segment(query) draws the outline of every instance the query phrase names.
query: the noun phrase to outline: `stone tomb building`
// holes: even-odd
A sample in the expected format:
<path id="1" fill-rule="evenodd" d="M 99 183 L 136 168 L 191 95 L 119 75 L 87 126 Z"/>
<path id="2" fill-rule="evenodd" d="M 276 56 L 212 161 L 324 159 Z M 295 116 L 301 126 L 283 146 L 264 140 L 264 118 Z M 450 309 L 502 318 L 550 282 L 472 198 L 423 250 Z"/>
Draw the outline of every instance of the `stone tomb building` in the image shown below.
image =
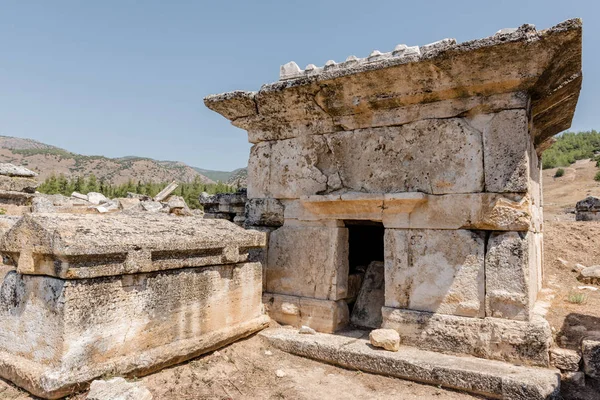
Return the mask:
<path id="1" fill-rule="evenodd" d="M 533 308 L 542 285 L 542 210 L 540 156 L 554 135 L 570 127 L 581 85 L 581 21 L 573 19 L 541 32 L 530 25 L 501 31 L 488 38 L 458 44 L 452 38 L 416 48 L 399 45 L 389 53 L 373 52 L 366 58 L 349 57 L 344 63 L 327 62 L 322 68 L 310 64 L 302 71 L 294 62 L 282 66 L 279 82 L 265 85 L 257 92 L 238 91 L 206 97 L 205 104 L 246 131 L 253 146 L 250 153 L 246 225 L 270 232 L 265 260 L 263 300 L 272 318 L 284 324 L 308 325 L 320 332 L 336 332 L 355 320 L 359 326 L 396 328 L 403 343 L 424 349 L 445 351 L 547 367 L 552 336 L 548 323 Z M 367 293 L 365 302 L 360 302 L 361 292 Z"/>

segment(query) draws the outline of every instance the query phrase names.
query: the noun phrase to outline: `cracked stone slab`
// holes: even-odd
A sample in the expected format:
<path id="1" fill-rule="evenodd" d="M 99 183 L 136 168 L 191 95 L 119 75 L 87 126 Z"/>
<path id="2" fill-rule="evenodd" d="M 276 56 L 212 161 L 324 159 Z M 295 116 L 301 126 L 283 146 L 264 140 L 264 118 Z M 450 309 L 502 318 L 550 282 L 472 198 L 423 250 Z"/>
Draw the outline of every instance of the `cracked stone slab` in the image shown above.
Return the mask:
<path id="1" fill-rule="evenodd" d="M 447 355 L 402 345 L 397 352 L 382 351 L 373 347 L 369 344 L 367 331 L 358 331 L 346 332 L 342 335 L 332 335 L 320 333 L 313 335 L 300 335 L 295 330 L 283 329 L 269 329 L 258 334 L 269 344 L 283 351 L 350 369 L 422 382 L 508 400 L 550 400 L 559 398 L 560 384 L 560 375 L 559 370 L 518 366 L 498 361 L 480 359 L 473 357 Z"/>

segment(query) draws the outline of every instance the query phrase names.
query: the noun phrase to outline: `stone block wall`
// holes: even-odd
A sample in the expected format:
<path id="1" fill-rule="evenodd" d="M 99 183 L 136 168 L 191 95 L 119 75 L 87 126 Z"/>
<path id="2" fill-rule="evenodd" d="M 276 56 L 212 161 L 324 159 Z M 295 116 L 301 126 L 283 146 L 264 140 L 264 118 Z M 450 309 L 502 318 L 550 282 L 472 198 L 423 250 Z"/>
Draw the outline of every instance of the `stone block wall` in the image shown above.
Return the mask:
<path id="1" fill-rule="evenodd" d="M 259 92 L 234 92 L 206 97 L 205 104 L 247 131 L 252 146 L 249 162 L 246 226 L 270 230 L 263 299 L 272 317 L 283 323 L 295 325 L 310 323 L 317 331 L 332 332 L 348 325 L 348 280 L 353 271 L 350 225 L 358 223 L 379 224 L 385 231 L 383 260 L 385 271 L 385 304 L 382 310 L 383 326 L 397 329 L 405 343 L 439 351 L 450 351 L 547 366 L 551 336 L 547 323 L 532 312 L 541 283 L 542 209 L 540 157 L 547 140 L 570 125 L 581 84 L 581 22 L 573 19 L 541 32 L 530 25 L 498 33 L 491 37 L 460 44 L 448 39 L 419 48 L 400 45 L 389 53 L 374 52 L 371 56 L 300 70 L 294 62 L 282 66 L 280 82 L 264 85 Z"/>

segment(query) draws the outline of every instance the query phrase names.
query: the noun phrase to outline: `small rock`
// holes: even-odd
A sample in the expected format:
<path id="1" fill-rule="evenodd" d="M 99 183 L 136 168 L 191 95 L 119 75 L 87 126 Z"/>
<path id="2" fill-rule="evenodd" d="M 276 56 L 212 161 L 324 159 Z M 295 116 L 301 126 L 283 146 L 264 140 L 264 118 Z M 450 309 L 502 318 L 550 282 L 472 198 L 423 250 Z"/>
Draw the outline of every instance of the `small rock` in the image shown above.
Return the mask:
<path id="1" fill-rule="evenodd" d="M 267 356 L 271 356 L 273 353 L 271 351 L 267 350 L 263 353 Z"/>
<path id="2" fill-rule="evenodd" d="M 398 332 L 392 329 L 378 329 L 371 331 L 369 337 L 371 345 L 378 347 L 383 348 L 390 351 L 398 351 L 400 344 L 400 338 Z"/>
<path id="3" fill-rule="evenodd" d="M 163 209 L 163 205 L 159 202 L 153 201 L 141 201 L 140 203 L 143 209 L 144 210 L 150 212 L 158 212 L 162 210 Z"/>
<path id="4" fill-rule="evenodd" d="M 86 398 L 88 400 L 152 400 L 153 397 L 150 391 L 140 383 L 127 382 L 124 378 L 118 377 L 108 380 L 96 380 L 91 383 L 89 392 Z"/>
<path id="5" fill-rule="evenodd" d="M 282 370 L 280 369 L 275 372 L 275 373 L 278 378 L 282 378 L 286 376 L 287 374 Z"/>
<path id="6" fill-rule="evenodd" d="M 56 208 L 55 207 L 51 201 L 43 197 L 35 197 L 32 199 L 32 203 L 31 208 L 32 212 L 41 213 L 51 213 L 56 212 Z"/>
<path id="7" fill-rule="evenodd" d="M 586 290 L 597 291 L 598 289 L 598 288 L 590 286 L 578 286 L 577 288 L 580 290 Z"/>
<path id="8" fill-rule="evenodd" d="M 562 348 L 554 348 L 550 350 L 550 358 L 551 364 L 562 371 L 578 371 L 581 358 L 580 354 L 576 351 Z"/>
<path id="9" fill-rule="evenodd" d="M 303 334 L 309 334 L 313 335 L 316 334 L 316 331 L 313 329 L 307 326 L 301 326 L 301 327 L 298 332 L 298 333 Z"/>
<path id="10" fill-rule="evenodd" d="M 87 199 L 90 203 L 98 205 L 101 204 L 108 202 L 108 200 L 103 194 L 95 192 L 89 192 L 87 195 Z"/>
<path id="11" fill-rule="evenodd" d="M 575 264 L 574 268 L 573 266 L 573 271 L 576 272 L 580 272 L 587 267 L 583 265 L 578 263 L 579 264 Z"/>
<path id="12" fill-rule="evenodd" d="M 576 386 L 581 387 L 585 386 L 585 375 L 582 371 L 578 371 L 576 372 L 566 372 L 562 373 L 561 378 L 563 382 L 563 383 Z"/>
<path id="13" fill-rule="evenodd" d="M 558 261 L 564 266 L 568 266 L 568 261 L 565 260 L 561 258 L 557 258 L 557 262 Z"/>
<path id="14" fill-rule="evenodd" d="M 595 265 L 593 266 L 587 267 L 580 271 L 580 274 L 578 278 L 581 281 L 585 283 L 600 283 L 600 265 Z"/>

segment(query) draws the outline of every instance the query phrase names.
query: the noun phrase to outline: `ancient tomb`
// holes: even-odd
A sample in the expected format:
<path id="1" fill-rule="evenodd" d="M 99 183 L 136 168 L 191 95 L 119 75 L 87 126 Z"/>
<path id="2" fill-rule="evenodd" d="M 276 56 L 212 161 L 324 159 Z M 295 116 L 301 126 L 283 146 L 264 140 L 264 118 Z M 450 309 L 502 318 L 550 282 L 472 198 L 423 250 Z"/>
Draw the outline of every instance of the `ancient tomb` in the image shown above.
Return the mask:
<path id="1" fill-rule="evenodd" d="M 215 349 L 263 328 L 268 322 L 261 305 L 262 279 L 261 264 L 248 261 L 248 250 L 265 245 L 264 233 L 245 230 L 227 221 L 148 213 L 141 215 L 27 214 L 6 232 L 0 246 L 1 254 L 15 266 L 1 266 L 0 279 L 0 375 L 40 397 L 57 398 L 84 388 L 88 381 L 104 375 L 142 375 Z"/>
<path id="2" fill-rule="evenodd" d="M 271 317 L 284 324 L 308 325 L 321 332 L 333 332 L 347 326 L 351 320 L 370 328 L 381 326 L 398 330 L 403 343 L 425 349 L 454 352 L 530 364 L 547 365 L 551 334 L 548 323 L 533 310 L 542 282 L 542 203 L 540 181 L 540 156 L 553 136 L 570 126 L 581 85 L 581 21 L 571 20 L 539 32 L 531 25 L 503 30 L 490 37 L 459 44 L 452 38 L 419 47 L 400 45 L 387 54 L 375 51 L 367 58 L 350 57 L 344 62 L 328 61 L 322 68 L 310 64 L 302 71 L 293 61 L 281 67 L 280 82 L 265 85 L 257 92 L 238 91 L 206 97 L 205 104 L 247 131 L 253 147 L 250 152 L 246 225 L 271 232 L 268 240 L 263 299 Z M 367 304 L 359 305 L 360 291 L 366 291 Z"/>

